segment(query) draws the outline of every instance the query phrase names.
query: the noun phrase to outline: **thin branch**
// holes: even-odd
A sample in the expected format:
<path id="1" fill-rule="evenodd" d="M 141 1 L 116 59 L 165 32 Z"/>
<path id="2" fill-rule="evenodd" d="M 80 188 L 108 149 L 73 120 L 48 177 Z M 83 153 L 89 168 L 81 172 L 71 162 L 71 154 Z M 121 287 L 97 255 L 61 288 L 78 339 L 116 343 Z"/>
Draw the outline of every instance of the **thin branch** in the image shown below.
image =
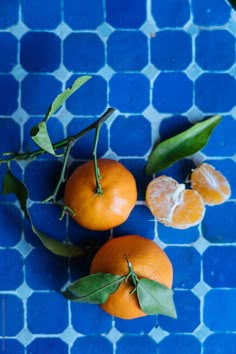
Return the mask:
<path id="1" fill-rule="evenodd" d="M 72 136 L 70 136 L 60 141 L 53 144 L 52 145 L 55 151 L 60 148 L 67 146 L 70 141 L 73 139 L 74 143 L 84 136 L 85 135 L 90 131 L 107 120 L 113 113 L 116 110 L 113 108 L 108 108 L 106 112 L 96 121 L 78 133 Z M 39 149 L 31 152 L 17 153 L 7 153 L 5 158 L 0 159 L 0 164 L 3 163 L 7 163 L 11 161 L 15 161 L 30 160 L 34 159 L 36 157 L 45 153 L 45 149 Z"/>

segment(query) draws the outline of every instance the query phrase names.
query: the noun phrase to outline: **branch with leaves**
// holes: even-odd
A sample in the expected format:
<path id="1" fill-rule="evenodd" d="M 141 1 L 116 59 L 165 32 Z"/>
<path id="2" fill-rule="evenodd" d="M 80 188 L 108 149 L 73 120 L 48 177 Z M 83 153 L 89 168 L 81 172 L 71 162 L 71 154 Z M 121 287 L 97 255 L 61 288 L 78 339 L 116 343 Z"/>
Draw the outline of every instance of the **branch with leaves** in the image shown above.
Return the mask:
<path id="1" fill-rule="evenodd" d="M 97 120 L 81 131 L 60 141 L 53 144 L 50 138 L 47 127 L 47 122 L 52 115 L 64 104 L 67 99 L 91 78 L 91 76 L 83 76 L 75 80 L 71 88 L 67 88 L 65 91 L 58 95 L 50 106 L 43 120 L 31 129 L 31 137 L 35 143 L 39 146 L 38 150 L 20 153 L 5 153 L 0 160 L 0 164 L 7 164 L 7 172 L 3 181 L 2 194 L 14 194 L 18 200 L 25 217 L 30 223 L 33 231 L 39 238 L 44 246 L 53 253 L 57 255 L 69 257 L 84 256 L 88 254 L 89 248 L 85 247 L 81 248 L 67 243 L 60 242 L 44 234 L 34 226 L 28 209 L 27 204 L 29 194 L 26 185 L 15 176 L 11 170 L 11 161 L 30 161 L 43 154 L 48 153 L 52 155 L 56 158 L 63 157 L 63 164 L 59 178 L 53 193 L 42 202 L 51 202 L 58 205 L 62 208 L 62 213 L 60 219 L 68 212 L 73 214 L 73 211 L 65 205 L 57 201 L 58 192 L 61 186 L 65 181 L 66 169 L 68 164 L 68 160 L 71 149 L 76 142 L 92 130 L 96 131 L 95 135 L 93 152 L 94 168 L 95 177 L 97 182 L 97 193 L 103 193 L 99 181 L 99 170 L 97 164 L 97 148 L 100 129 L 103 123 L 112 115 L 115 110 L 114 108 L 108 108 L 106 112 Z M 64 147 L 63 153 L 59 155 L 57 151 Z"/>

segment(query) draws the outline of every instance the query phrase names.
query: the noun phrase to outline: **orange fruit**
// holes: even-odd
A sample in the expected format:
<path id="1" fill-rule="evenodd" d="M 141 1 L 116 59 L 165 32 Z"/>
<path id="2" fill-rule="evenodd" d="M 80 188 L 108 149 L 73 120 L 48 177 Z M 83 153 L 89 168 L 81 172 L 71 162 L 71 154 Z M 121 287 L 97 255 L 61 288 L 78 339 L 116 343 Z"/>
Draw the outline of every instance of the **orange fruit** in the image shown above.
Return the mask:
<path id="1" fill-rule="evenodd" d="M 231 193 L 231 189 L 229 183 L 225 177 L 211 165 L 206 163 L 204 163 L 195 169 L 194 169 L 191 175 L 191 184 L 192 188 L 198 192 L 202 197 L 205 203 L 205 204 L 212 205 L 220 204 L 226 201 L 230 197 Z"/>
<path id="2" fill-rule="evenodd" d="M 148 185 L 146 192 L 146 202 L 151 212 L 159 222 L 172 227 L 180 229 L 185 229 L 199 224 L 202 220 L 205 212 L 205 208 L 203 200 L 197 192 L 192 190 L 186 190 L 184 184 L 180 184 L 171 177 L 163 175 L 152 180 Z"/>
<path id="3" fill-rule="evenodd" d="M 170 288 L 172 287 L 173 272 L 172 265 L 169 259 L 162 249 L 153 241 L 137 235 L 129 235 L 111 239 L 100 248 L 94 257 L 91 264 L 90 273 L 92 274 L 100 272 L 118 275 L 127 275 L 129 270 L 128 268 L 127 259 L 131 262 L 134 271 L 139 278 L 147 278 L 158 282 Z M 127 282 L 123 281 L 119 287 L 118 290 L 111 294 L 105 303 L 100 305 L 103 310 L 112 315 L 124 319 L 133 319 L 147 315 L 141 310 L 136 292 L 129 294 L 133 290 L 133 286 L 129 281 Z"/>
<path id="4" fill-rule="evenodd" d="M 84 227 L 91 230 L 106 230 L 117 226 L 124 222 L 128 217 L 131 211 L 134 207 L 137 199 L 137 191 L 135 179 L 131 173 L 120 163 L 116 161 L 108 159 L 98 159 L 98 166 L 100 173 L 100 181 L 103 193 L 98 195 L 96 192 L 96 185 L 93 160 L 91 160 L 78 167 L 72 174 L 66 182 L 64 195 L 65 205 L 72 209 L 74 213 L 73 219 Z"/>

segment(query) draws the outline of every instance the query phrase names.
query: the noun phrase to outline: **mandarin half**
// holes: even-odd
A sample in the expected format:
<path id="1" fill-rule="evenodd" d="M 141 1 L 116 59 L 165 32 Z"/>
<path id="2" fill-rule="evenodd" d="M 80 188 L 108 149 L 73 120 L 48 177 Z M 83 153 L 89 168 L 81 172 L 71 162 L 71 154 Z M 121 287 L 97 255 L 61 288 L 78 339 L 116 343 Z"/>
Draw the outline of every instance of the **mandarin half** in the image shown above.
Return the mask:
<path id="1" fill-rule="evenodd" d="M 151 212 L 156 219 L 167 226 L 180 229 L 186 229 L 199 224 L 202 220 L 205 213 L 205 206 L 202 198 L 196 191 L 190 190 L 186 190 L 184 184 L 180 184 L 171 177 L 163 175 L 152 180 L 148 185 L 146 192 L 146 203 Z"/>

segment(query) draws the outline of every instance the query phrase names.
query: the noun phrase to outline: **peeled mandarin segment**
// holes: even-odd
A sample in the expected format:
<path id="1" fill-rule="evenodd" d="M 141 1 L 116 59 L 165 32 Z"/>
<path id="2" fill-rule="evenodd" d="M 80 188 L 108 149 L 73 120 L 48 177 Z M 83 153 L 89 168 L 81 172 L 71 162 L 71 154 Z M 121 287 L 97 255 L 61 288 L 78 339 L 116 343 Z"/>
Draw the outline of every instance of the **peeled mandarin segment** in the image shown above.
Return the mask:
<path id="1" fill-rule="evenodd" d="M 202 220 L 204 216 L 205 212 L 205 208 L 204 203 L 202 198 L 196 191 L 190 190 L 183 190 L 181 197 L 181 201 L 179 205 L 174 209 L 171 221 L 167 226 L 171 226 L 175 228 L 182 229 L 186 229 L 190 227 L 198 225 Z"/>
<path id="2" fill-rule="evenodd" d="M 146 192 L 146 202 L 152 214 L 156 217 L 158 221 L 163 222 L 169 222 L 169 218 L 172 213 L 173 208 L 178 204 L 179 196 L 182 190 L 184 190 L 185 186 L 177 183 L 174 179 L 168 176 L 163 175 L 156 178 L 151 181 L 148 186 Z"/>
<path id="3" fill-rule="evenodd" d="M 230 197 L 231 193 L 230 185 L 225 177 L 218 171 L 212 166 L 206 163 L 204 163 L 193 171 L 191 177 L 191 184 L 192 188 L 198 192 L 202 197 L 205 203 L 205 204 L 212 205 L 220 204 L 226 201 Z"/>

